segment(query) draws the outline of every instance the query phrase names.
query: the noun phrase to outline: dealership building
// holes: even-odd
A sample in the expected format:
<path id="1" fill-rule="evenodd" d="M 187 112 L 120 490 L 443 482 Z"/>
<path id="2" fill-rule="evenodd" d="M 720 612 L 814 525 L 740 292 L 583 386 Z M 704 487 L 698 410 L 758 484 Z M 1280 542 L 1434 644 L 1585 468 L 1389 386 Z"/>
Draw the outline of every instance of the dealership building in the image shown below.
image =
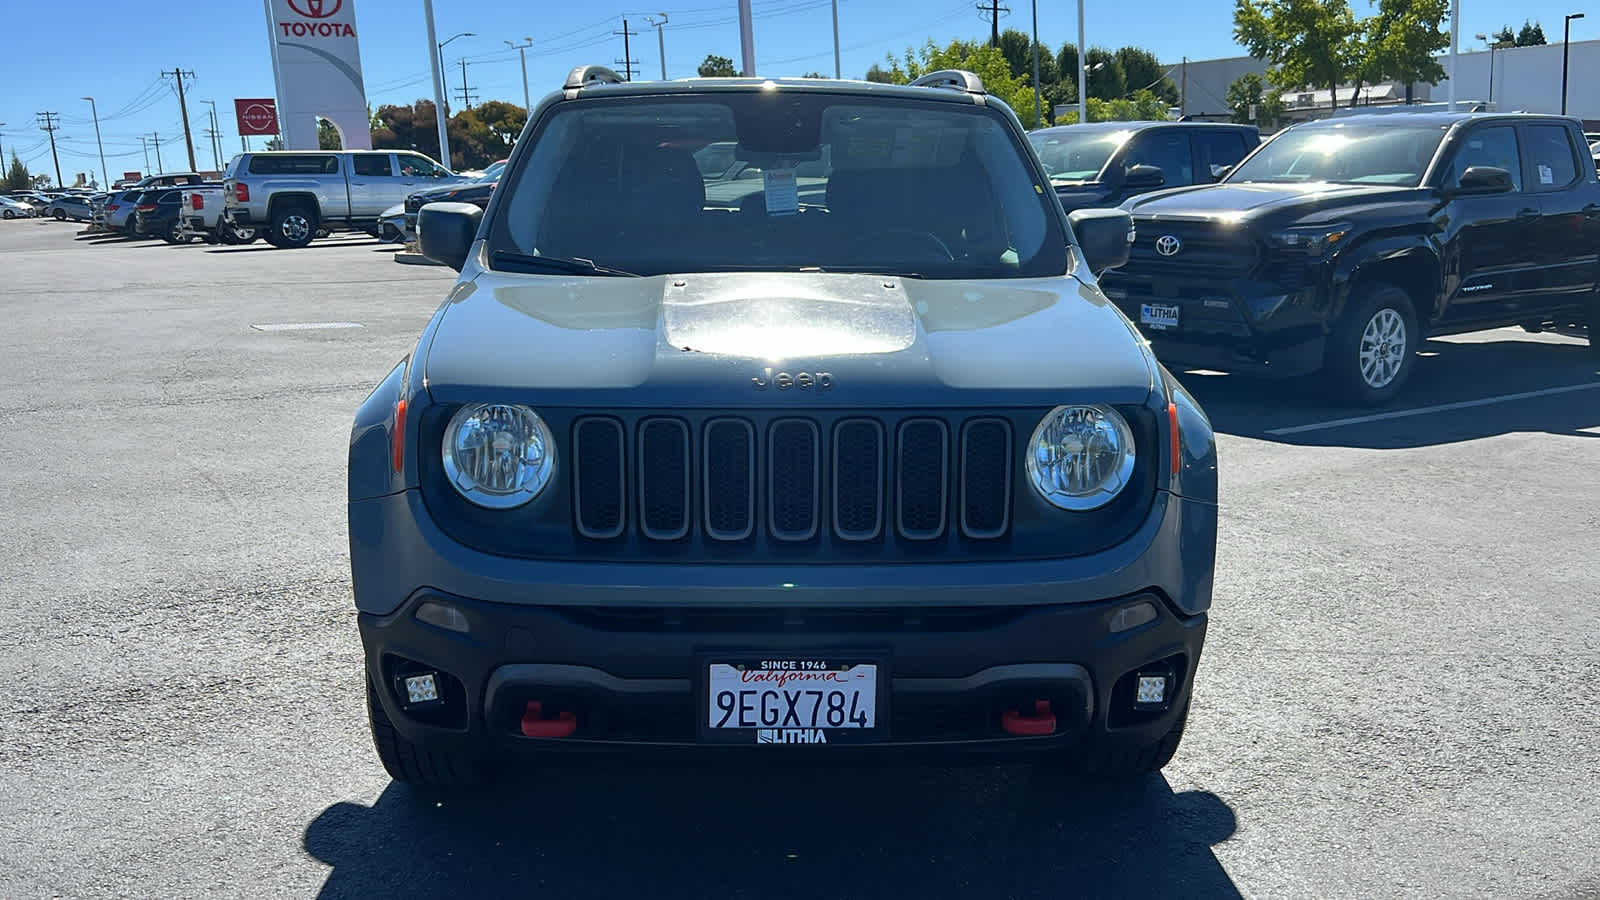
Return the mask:
<path id="1" fill-rule="evenodd" d="M 1457 104 L 1462 109 L 1559 113 L 1561 109 L 1563 44 L 1494 49 L 1465 47 L 1457 56 Z M 1267 63 L 1250 57 L 1166 63 L 1172 79 L 1182 87 L 1184 113 L 1197 118 L 1227 118 L 1231 113 L 1226 100 L 1229 86 L 1242 75 L 1253 72 L 1265 78 Z M 1584 119 L 1590 131 L 1600 129 L 1600 39 L 1568 44 L 1567 113 Z M 1282 93 L 1285 121 L 1296 121 L 1328 115 L 1330 104 L 1329 90 L 1325 88 Z M 1406 103 L 1406 85 L 1399 82 L 1361 86 L 1356 106 L 1388 107 Z M 1448 83 L 1412 85 L 1412 102 L 1442 103 L 1448 99 Z M 1356 88 L 1344 85 L 1336 91 L 1340 106 L 1349 106 Z M 1437 60 L 1448 70 L 1448 55 L 1442 55 Z"/>

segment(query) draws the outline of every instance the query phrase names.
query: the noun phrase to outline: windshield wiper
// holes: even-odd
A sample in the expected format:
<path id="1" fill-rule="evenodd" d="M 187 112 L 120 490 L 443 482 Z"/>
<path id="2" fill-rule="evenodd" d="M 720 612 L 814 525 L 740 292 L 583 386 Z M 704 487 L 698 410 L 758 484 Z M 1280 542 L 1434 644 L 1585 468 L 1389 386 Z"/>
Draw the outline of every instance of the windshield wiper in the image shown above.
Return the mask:
<path id="1" fill-rule="evenodd" d="M 588 259 L 526 254 L 510 251 L 495 251 L 490 258 L 493 266 L 516 268 L 524 271 L 560 274 L 573 274 L 627 277 L 642 277 L 635 273 L 599 265 Z"/>

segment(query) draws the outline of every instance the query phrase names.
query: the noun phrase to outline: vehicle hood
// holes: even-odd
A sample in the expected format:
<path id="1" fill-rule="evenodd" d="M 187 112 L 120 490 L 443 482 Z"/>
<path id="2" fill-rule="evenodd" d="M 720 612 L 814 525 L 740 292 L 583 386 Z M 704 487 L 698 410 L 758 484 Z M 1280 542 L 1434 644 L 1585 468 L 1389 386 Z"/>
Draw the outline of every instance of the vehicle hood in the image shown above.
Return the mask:
<path id="1" fill-rule="evenodd" d="M 1331 219 L 1354 210 L 1397 203 L 1416 203 L 1429 195 L 1426 190 L 1377 185 L 1223 183 L 1174 189 L 1131 198 L 1122 205 L 1139 220 L 1225 220 L 1248 223 L 1262 220 Z"/>
<path id="2" fill-rule="evenodd" d="M 1156 366 L 1131 325 L 1097 290 L 1071 276 L 1027 280 L 937 281 L 842 273 L 703 274 L 638 278 L 532 276 L 484 271 L 456 286 L 427 344 L 425 373 L 430 394 L 445 403 L 500 396 L 558 405 L 666 406 L 922 406 L 1084 402 L 1135 403 L 1148 399 Z"/>

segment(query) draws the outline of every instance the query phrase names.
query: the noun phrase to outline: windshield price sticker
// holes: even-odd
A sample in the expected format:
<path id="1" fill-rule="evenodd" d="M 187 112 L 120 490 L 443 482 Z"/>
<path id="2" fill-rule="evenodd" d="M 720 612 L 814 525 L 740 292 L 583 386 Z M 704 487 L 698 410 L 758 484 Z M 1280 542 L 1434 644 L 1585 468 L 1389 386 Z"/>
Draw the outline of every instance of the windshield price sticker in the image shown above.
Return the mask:
<path id="1" fill-rule="evenodd" d="M 739 736 L 744 743 L 828 743 L 842 738 L 859 740 L 873 733 L 877 727 L 878 665 L 871 663 L 846 663 L 816 659 L 769 659 L 743 663 L 712 662 L 708 667 L 708 700 L 706 726 L 713 736 Z"/>
<path id="2" fill-rule="evenodd" d="M 799 210 L 798 186 L 794 169 L 767 169 L 763 171 L 766 214 L 772 216 L 797 214 Z"/>

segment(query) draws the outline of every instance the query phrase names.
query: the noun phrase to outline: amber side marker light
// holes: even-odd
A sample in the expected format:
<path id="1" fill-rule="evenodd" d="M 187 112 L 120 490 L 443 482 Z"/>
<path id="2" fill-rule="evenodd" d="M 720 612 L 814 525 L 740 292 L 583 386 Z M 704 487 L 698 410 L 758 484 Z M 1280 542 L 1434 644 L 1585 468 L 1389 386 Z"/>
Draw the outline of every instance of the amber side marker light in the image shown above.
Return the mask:
<path id="1" fill-rule="evenodd" d="M 1171 460 L 1170 465 L 1170 474 L 1176 476 L 1180 473 L 1180 436 L 1178 422 L 1178 410 L 1175 402 L 1169 402 L 1168 408 L 1170 453 Z"/>
<path id="2" fill-rule="evenodd" d="M 394 472 L 399 473 L 403 472 L 404 458 L 404 436 L 407 408 L 407 402 L 404 398 L 396 402 L 393 426 L 391 436 Z"/>

